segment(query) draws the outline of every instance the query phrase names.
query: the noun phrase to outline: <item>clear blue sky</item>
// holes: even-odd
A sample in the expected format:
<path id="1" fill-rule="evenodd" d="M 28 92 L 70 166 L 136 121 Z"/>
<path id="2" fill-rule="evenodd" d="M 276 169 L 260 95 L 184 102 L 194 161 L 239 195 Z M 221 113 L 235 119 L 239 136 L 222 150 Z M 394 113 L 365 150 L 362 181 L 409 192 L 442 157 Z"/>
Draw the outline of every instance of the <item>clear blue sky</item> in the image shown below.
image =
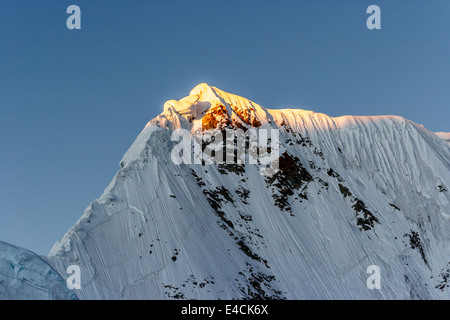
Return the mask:
<path id="1" fill-rule="evenodd" d="M 119 0 L 109 1 L 85 0 L 0 0 L 0 165 L 2 172 L 0 183 L 0 239 L 32 250 L 40 254 L 47 254 L 54 243 L 76 222 L 90 202 L 100 196 L 118 169 L 122 156 L 148 121 L 160 113 L 166 100 L 183 98 L 197 83 L 204 82 L 249 98 L 268 108 L 294 107 L 308 109 L 334 116 L 392 114 L 404 116 L 434 131 L 449 131 L 450 79 L 450 0 L 370 0 L 297 0 L 293 1 L 233 0 L 161 0 L 157 1 Z M 381 7 L 382 30 L 366 29 L 366 9 L 371 3 Z M 66 29 L 66 8 L 72 4 L 80 5 L 82 30 Z"/>

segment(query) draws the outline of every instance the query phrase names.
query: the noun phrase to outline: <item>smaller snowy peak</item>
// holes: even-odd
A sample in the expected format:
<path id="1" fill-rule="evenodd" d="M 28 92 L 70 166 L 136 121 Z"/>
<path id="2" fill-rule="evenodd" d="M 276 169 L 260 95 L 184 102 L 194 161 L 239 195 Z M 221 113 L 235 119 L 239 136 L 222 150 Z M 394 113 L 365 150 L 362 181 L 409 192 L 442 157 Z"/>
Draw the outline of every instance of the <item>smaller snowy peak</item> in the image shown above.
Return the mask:
<path id="1" fill-rule="evenodd" d="M 66 282 L 57 271 L 52 268 L 46 261 L 34 253 L 28 250 L 0 241 L 0 300 L 78 300 L 77 296 L 67 288 Z"/>

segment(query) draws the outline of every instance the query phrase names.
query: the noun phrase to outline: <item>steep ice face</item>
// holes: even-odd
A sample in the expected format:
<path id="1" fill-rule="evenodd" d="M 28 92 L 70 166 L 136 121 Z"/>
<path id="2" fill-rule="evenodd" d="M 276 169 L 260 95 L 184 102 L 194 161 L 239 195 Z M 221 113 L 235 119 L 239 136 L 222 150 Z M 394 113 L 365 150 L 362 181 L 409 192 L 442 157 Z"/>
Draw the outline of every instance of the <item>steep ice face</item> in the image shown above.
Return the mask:
<path id="1" fill-rule="evenodd" d="M 68 289 L 65 281 L 51 266 L 40 257 L 29 251 L 4 242 L 0 241 L 0 300 L 26 300 L 30 299 L 35 300 L 73 300 L 78 299 L 75 294 Z"/>
<path id="2" fill-rule="evenodd" d="M 361 117 L 349 116 L 333 118 L 313 111 L 290 109 L 276 110 L 266 109 L 251 101 L 201 83 L 184 99 L 166 102 L 163 113 L 149 122 L 122 159 L 121 168 L 101 198 L 92 202 L 81 218 L 51 250 L 47 260 L 61 273 L 71 264 L 78 264 L 82 271 L 82 288 L 77 295 L 84 299 L 237 299 L 254 298 L 295 299 L 369 299 L 450 298 L 447 281 L 450 264 L 450 145 L 438 135 L 404 118 L 395 116 Z M 169 155 L 176 142 L 171 140 L 172 131 L 182 128 L 194 135 L 209 129 L 266 128 L 279 129 L 280 143 L 279 171 L 271 176 L 261 176 L 258 165 L 201 165 L 175 164 Z M 382 290 L 371 290 L 366 287 L 367 267 L 380 266 Z"/>

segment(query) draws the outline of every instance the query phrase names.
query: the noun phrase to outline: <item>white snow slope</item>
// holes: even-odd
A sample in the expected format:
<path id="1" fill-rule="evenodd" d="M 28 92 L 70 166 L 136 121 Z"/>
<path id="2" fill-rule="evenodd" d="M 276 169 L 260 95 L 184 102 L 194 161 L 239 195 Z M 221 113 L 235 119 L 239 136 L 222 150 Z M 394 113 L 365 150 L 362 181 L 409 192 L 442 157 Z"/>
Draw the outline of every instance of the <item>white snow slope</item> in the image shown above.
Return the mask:
<path id="1" fill-rule="evenodd" d="M 40 257 L 33 253 L 25 249 L 0 241 L 0 300 L 77 300 L 76 295 L 67 288 L 65 280 L 45 261 Z"/>
<path id="2" fill-rule="evenodd" d="M 421 126 L 398 116 L 359 117 L 349 116 L 334 118 L 310 111 L 293 109 L 275 110 L 266 109 L 251 101 L 201 83 L 183 100 L 166 102 L 163 114 L 150 121 L 124 156 L 120 169 L 100 199 L 93 201 L 80 219 L 52 249 L 47 259 L 62 275 L 69 264 L 79 264 L 82 272 L 82 289 L 76 292 L 81 299 L 423 299 L 450 299 L 447 281 L 450 271 L 450 146 L 448 142 Z M 258 165 L 225 165 L 173 164 L 170 154 L 175 142 L 171 141 L 172 130 L 185 127 L 195 135 L 198 129 L 252 127 L 280 129 L 280 171 L 274 176 L 261 176 Z M 370 264 L 380 266 L 382 289 L 368 289 L 366 283 Z"/>

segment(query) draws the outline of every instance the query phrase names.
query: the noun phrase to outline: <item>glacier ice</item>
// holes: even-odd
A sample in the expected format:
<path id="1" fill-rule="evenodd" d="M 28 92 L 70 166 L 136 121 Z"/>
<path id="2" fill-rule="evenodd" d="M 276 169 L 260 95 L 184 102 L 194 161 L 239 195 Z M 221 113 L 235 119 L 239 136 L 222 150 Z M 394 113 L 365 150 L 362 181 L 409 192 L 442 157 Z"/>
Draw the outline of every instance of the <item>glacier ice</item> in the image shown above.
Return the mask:
<path id="1" fill-rule="evenodd" d="M 66 281 L 42 258 L 28 250 L 0 241 L 0 300 L 78 300 L 77 296 L 67 288 Z"/>

